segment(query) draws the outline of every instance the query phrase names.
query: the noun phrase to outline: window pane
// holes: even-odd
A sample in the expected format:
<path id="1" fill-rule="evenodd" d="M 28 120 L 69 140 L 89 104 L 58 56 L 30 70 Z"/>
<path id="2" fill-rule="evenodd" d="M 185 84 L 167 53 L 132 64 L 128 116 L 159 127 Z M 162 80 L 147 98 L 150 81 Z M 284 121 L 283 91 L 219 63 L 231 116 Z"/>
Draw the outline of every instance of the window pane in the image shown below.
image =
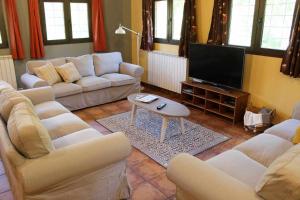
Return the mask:
<path id="1" fill-rule="evenodd" d="M 251 46 L 252 30 L 254 16 L 255 6 L 255 0 L 233 0 L 232 3 L 231 17 L 229 35 L 229 45 L 247 46 Z"/>
<path id="2" fill-rule="evenodd" d="M 73 39 L 85 38 L 89 38 L 89 31 L 88 12 L 88 4 L 86 3 L 71 3 L 70 7 L 71 9 L 71 15 L 72 29 L 72 33 Z"/>
<path id="3" fill-rule="evenodd" d="M 61 2 L 44 2 L 45 18 L 46 24 L 47 40 L 59 40 L 66 39 L 65 29 L 64 16 L 63 3 Z"/>
<path id="4" fill-rule="evenodd" d="M 163 0 L 161 1 L 155 1 L 155 38 L 167 39 L 167 0 Z"/>
<path id="5" fill-rule="evenodd" d="M 173 27 L 172 34 L 172 39 L 175 40 L 180 40 L 181 31 L 183 15 L 184 7 L 184 0 L 173 0 L 173 20 L 172 29 Z"/>
<path id="6" fill-rule="evenodd" d="M 267 0 L 266 5 L 264 24 L 263 31 L 263 35 L 261 47 L 271 49 L 286 50 L 288 46 L 292 24 L 296 0 Z"/>

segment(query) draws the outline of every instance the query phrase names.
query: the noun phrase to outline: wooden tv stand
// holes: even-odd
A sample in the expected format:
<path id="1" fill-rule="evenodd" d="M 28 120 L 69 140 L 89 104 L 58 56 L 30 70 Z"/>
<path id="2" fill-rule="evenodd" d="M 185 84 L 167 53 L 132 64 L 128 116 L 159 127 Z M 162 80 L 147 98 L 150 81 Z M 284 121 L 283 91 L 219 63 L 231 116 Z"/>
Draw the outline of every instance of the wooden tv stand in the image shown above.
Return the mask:
<path id="1" fill-rule="evenodd" d="M 184 103 L 204 110 L 204 113 L 212 113 L 226 118 L 232 120 L 233 124 L 242 120 L 247 106 L 249 93 L 244 92 L 232 89 L 233 90 L 224 90 L 207 84 L 199 83 L 191 81 L 182 82 L 182 89 L 181 94 L 182 102 Z"/>

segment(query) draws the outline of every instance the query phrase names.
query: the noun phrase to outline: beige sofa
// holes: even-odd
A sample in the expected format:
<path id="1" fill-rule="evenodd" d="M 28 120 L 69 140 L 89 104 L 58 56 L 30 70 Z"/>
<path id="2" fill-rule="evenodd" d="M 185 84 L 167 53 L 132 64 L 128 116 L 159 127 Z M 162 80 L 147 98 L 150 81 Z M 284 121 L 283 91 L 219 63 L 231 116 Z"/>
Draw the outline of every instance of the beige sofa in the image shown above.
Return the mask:
<path id="1" fill-rule="evenodd" d="M 115 133 L 108 135 L 103 135 L 99 132 L 91 127 L 59 103 L 54 100 L 54 95 L 52 87 L 41 87 L 38 88 L 20 91 L 20 93 L 24 95 L 30 99 L 34 107 L 34 111 L 39 118 L 39 120 L 50 136 L 53 147 L 53 150 L 45 155 L 34 158 L 29 158 L 22 154 L 14 142 L 15 138 L 11 137 L 11 132 L 9 126 L 12 116 L 9 116 L 7 124 L 2 117 L 0 121 L 0 148 L 1 156 L 10 184 L 13 193 L 16 200 L 40 200 L 50 199 L 54 200 L 77 199 L 97 200 L 100 199 L 107 200 L 128 198 L 130 192 L 126 177 L 126 159 L 132 150 L 129 141 L 123 133 Z M 30 140 L 21 140 L 23 145 L 33 149 L 38 141 Z M 19 129 L 23 127 L 24 120 L 20 123 L 16 123 Z M 12 101 L 8 101 L 6 105 L 16 102 L 17 98 Z M 1 114 L 5 109 L 1 104 Z M 0 91 L 4 88 L 0 83 Z"/>
<path id="2" fill-rule="evenodd" d="M 67 63 L 68 62 L 73 62 L 78 71 L 82 77 L 82 79 L 73 83 L 60 82 L 53 85 L 52 87 L 57 101 L 62 104 L 71 111 L 102 104 L 122 99 L 133 93 L 139 92 L 141 77 L 144 71 L 142 67 L 136 65 L 123 62 L 121 53 L 117 52 L 110 53 L 102 53 L 85 55 L 77 57 L 64 57 L 47 60 L 33 60 L 26 63 L 27 72 L 21 76 L 21 80 L 25 88 L 33 88 L 45 86 L 49 84 L 35 75 L 34 69 L 50 62 L 53 66 L 59 66 Z"/>
<path id="3" fill-rule="evenodd" d="M 292 144 L 291 140 L 296 131 L 296 128 L 300 126 L 300 104 L 294 109 L 293 118 L 285 121 L 272 127 L 262 134 L 256 136 L 230 150 L 220 154 L 204 162 L 197 158 L 187 154 L 181 154 L 175 157 L 170 163 L 167 170 L 167 177 L 177 185 L 177 200 L 257 200 L 261 199 L 268 200 L 300 200 L 300 144 L 296 145 Z"/>

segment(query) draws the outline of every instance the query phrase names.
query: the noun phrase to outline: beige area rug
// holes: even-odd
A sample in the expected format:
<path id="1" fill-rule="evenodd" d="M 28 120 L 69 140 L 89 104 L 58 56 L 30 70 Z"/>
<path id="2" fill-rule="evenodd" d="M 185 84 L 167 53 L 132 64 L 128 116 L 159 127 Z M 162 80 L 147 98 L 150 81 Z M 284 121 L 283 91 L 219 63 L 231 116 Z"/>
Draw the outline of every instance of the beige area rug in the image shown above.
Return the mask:
<path id="1" fill-rule="evenodd" d="M 184 120 L 184 123 L 186 134 L 181 134 L 179 121 L 176 119 L 171 119 L 168 127 L 166 131 L 166 140 L 162 143 L 159 142 L 161 125 L 162 125 L 162 118 L 157 114 L 149 112 L 143 109 L 138 109 L 136 119 L 135 125 L 130 125 L 130 112 L 123 113 L 97 120 L 97 122 L 113 132 L 123 131 L 129 139 L 132 145 L 144 153 L 163 166 L 166 167 L 169 161 L 176 155 L 180 153 L 187 153 L 194 155 L 204 151 L 221 143 L 230 139 L 230 138 L 219 133 L 215 132 L 200 125 L 192 122 L 188 120 Z"/>

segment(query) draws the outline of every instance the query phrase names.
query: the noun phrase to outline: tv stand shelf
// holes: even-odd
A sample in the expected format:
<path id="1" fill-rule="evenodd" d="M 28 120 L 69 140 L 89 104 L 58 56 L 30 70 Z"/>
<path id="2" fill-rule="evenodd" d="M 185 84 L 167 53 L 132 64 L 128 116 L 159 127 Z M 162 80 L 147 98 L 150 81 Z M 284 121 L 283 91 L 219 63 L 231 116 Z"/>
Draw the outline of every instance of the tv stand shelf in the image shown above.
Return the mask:
<path id="1" fill-rule="evenodd" d="M 228 90 L 221 89 L 207 84 L 189 81 L 182 82 L 182 90 L 181 94 L 182 102 L 188 105 L 204 110 L 205 115 L 207 113 L 212 113 L 221 116 L 230 120 L 235 124 L 243 119 L 243 116 L 247 106 L 249 94 L 248 93 L 232 89 Z"/>

